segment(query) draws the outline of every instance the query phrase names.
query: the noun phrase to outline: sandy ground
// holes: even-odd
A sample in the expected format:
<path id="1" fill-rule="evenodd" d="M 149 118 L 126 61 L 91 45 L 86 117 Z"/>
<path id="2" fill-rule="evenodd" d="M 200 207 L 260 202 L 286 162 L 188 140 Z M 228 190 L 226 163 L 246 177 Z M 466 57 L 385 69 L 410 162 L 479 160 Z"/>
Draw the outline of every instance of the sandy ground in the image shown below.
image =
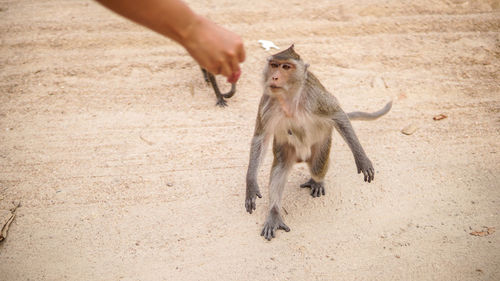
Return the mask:
<path id="1" fill-rule="evenodd" d="M 7 238 L 0 246 L 0 280 L 500 280 L 500 1 L 429 0 L 421 1 L 350 0 L 282 1 L 189 1 L 192 8 L 244 37 L 247 54 L 237 92 L 226 109 L 217 108 L 212 90 L 204 84 L 199 68 L 181 47 L 164 38 L 117 16 L 92 1 L 48 0 L 1 0 L 0 11 L 0 209 L 10 209 L 13 201 L 22 201 Z M 335 132 L 331 167 L 326 178 L 327 196 L 315 199 L 297 186 L 309 178 L 306 165 L 296 165 L 285 188 L 285 220 L 292 232 L 280 231 L 270 243 L 259 236 L 267 208 L 267 187 L 271 158 L 269 152 L 258 177 L 264 197 L 257 202 L 257 211 L 250 216 L 244 209 L 245 178 L 250 143 L 261 87 L 261 72 L 268 53 L 257 44 L 258 39 L 270 39 L 283 48 L 292 43 L 318 77 L 342 103 L 344 110 L 376 110 L 393 98 L 393 110 L 379 121 L 354 123 L 355 129 L 377 172 L 374 183 L 366 184 L 356 172 L 354 161 L 346 144 Z M 411 123 L 419 128 L 413 135 L 403 135 L 400 130 Z M 497 231 L 484 236 L 474 236 L 469 233 L 487 228 Z M 446 114 L 446 119 L 434 122 L 433 115 Z"/>

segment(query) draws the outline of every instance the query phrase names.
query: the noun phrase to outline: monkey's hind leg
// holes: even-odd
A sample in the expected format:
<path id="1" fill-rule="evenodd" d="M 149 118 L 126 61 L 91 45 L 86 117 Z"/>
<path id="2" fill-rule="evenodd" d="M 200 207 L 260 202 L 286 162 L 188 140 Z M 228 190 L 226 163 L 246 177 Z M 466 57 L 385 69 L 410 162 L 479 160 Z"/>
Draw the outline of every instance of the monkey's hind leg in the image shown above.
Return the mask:
<path id="1" fill-rule="evenodd" d="M 271 171 L 271 175 L 269 187 L 269 212 L 262 230 L 261 234 L 265 239 L 270 240 L 275 237 L 275 233 L 277 229 L 281 229 L 287 232 L 291 230 L 284 222 L 280 211 L 284 187 L 285 187 L 286 179 L 293 164 L 292 157 L 293 147 L 286 145 L 277 145 L 274 141 L 273 147 L 274 159 Z"/>
<path id="2" fill-rule="evenodd" d="M 224 107 L 227 106 L 227 102 L 226 102 L 225 98 L 230 98 L 234 95 L 236 91 L 236 87 L 235 83 L 231 83 L 231 90 L 227 93 L 221 93 L 221 92 L 218 86 L 215 76 L 203 68 L 201 68 L 205 82 L 212 85 L 213 88 L 217 99 L 217 101 L 216 105 L 220 107 Z"/>
<path id="3" fill-rule="evenodd" d="M 210 82 L 208 75 L 208 71 L 206 69 L 202 68 L 201 69 L 205 82 L 207 83 L 207 86 Z"/>
<path id="4" fill-rule="evenodd" d="M 301 188 L 311 188 L 311 196 L 314 197 L 320 197 L 321 195 L 325 195 L 325 193 L 324 182 L 322 181 L 317 182 L 312 178 L 310 178 L 309 181 L 306 182 L 300 185 Z"/>
<path id="5" fill-rule="evenodd" d="M 310 171 L 311 175 L 311 179 L 305 183 L 300 185 L 301 188 L 311 188 L 311 197 L 320 197 L 321 195 L 325 195 L 325 191 L 324 184 L 323 180 L 325 176 L 328 169 L 329 161 L 329 154 L 331 146 L 331 137 L 328 137 L 323 143 L 314 145 L 311 149 L 312 150 L 310 159 L 307 161 Z"/>

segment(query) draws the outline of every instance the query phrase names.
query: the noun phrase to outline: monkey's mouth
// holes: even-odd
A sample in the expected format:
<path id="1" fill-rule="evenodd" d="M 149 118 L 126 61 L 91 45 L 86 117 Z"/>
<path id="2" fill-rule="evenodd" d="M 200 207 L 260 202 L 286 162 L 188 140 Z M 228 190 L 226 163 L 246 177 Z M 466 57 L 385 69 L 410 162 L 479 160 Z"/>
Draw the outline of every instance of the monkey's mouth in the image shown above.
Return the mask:
<path id="1" fill-rule="evenodd" d="M 276 85 L 272 84 L 268 86 L 270 87 L 270 88 L 274 90 L 275 89 L 280 89 L 282 88 Z"/>

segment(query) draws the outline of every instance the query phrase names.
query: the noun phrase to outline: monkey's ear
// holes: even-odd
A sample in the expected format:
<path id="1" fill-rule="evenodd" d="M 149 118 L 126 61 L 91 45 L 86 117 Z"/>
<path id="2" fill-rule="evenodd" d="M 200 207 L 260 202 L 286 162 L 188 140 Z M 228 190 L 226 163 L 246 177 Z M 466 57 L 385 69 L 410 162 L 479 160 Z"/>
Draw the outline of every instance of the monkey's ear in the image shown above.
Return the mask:
<path id="1" fill-rule="evenodd" d="M 306 63 L 304 65 L 304 78 L 307 79 L 308 77 L 308 69 L 309 65 L 310 64 Z"/>

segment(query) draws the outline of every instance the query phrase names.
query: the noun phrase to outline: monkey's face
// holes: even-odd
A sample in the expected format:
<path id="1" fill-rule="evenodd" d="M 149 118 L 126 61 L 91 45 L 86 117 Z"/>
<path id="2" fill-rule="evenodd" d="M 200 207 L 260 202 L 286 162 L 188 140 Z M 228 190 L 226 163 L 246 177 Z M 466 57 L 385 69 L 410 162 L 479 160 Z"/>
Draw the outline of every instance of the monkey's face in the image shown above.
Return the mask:
<path id="1" fill-rule="evenodd" d="M 297 69 L 296 63 L 291 60 L 282 61 L 270 59 L 268 63 L 267 70 L 265 74 L 265 87 L 269 89 L 273 93 L 281 91 L 288 91 L 293 84 L 295 84 L 295 73 Z"/>

